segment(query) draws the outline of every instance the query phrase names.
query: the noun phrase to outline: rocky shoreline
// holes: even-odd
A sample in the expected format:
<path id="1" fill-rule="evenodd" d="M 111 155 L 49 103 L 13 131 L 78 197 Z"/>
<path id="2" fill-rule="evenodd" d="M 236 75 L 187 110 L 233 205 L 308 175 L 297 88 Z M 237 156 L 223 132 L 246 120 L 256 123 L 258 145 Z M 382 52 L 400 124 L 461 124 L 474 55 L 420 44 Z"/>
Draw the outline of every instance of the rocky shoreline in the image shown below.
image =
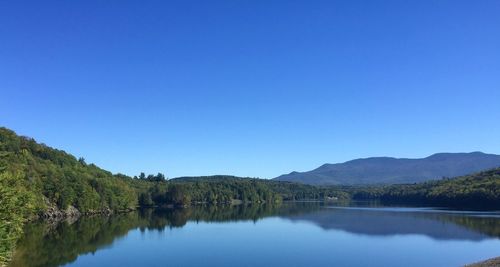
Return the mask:
<path id="1" fill-rule="evenodd" d="M 46 210 L 32 218 L 31 221 L 39 219 L 53 221 L 51 220 L 57 221 L 67 219 L 76 219 L 82 216 L 99 215 L 105 215 L 109 216 L 115 213 L 120 213 L 129 212 L 135 210 L 131 208 L 125 210 L 115 211 L 109 208 L 105 208 L 98 210 L 92 210 L 84 212 L 79 211 L 78 209 L 71 205 L 69 205 L 66 209 L 62 210 L 58 208 L 55 204 L 46 201 L 46 206 L 47 206 Z"/>
<path id="2" fill-rule="evenodd" d="M 500 257 L 495 257 L 497 258 L 494 258 L 483 261 L 476 263 L 466 265 L 463 267 L 496 267 L 500 266 Z"/>

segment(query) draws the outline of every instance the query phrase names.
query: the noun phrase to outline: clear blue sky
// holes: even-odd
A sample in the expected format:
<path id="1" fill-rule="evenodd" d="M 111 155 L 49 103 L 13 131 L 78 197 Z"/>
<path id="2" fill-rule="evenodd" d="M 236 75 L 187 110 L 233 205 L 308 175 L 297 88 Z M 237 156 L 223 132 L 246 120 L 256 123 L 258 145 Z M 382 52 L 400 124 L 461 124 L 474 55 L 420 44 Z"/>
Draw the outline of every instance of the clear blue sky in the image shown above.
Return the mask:
<path id="1" fill-rule="evenodd" d="M 164 172 L 167 176 L 225 174 L 261 177 L 274 177 L 294 170 L 305 171 L 327 162 L 342 162 L 353 158 L 373 156 L 424 157 L 436 152 L 459 152 L 478 151 L 500 154 L 500 1 L 231 1 L 89 1 L 0 1 L 0 124 L 51 146 L 65 150 L 109 170 L 128 174 Z"/>

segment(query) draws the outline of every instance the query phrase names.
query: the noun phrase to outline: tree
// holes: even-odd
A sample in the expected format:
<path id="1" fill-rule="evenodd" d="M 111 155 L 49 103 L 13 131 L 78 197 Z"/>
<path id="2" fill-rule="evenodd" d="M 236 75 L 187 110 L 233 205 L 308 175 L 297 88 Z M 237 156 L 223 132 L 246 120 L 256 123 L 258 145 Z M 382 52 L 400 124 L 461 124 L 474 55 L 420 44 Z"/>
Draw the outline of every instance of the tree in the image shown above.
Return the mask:
<path id="1" fill-rule="evenodd" d="M 151 194 L 147 193 L 148 192 L 144 192 L 139 195 L 139 199 L 138 201 L 140 206 L 145 207 L 152 206 L 153 204 L 152 197 L 151 199 Z"/>
<path id="2" fill-rule="evenodd" d="M 22 174 L 20 173 L 15 174 L 7 172 L 2 172 L 0 175 L 0 253 L 0 266 L 2 266 L 10 259 L 12 251 L 15 245 L 16 241 L 21 235 L 23 223 L 29 218 L 34 210 L 34 195 L 29 191 Z"/>
<path id="3" fill-rule="evenodd" d="M 161 173 L 158 173 L 154 178 L 155 181 L 164 181 L 165 179 L 165 175 Z"/>
<path id="4" fill-rule="evenodd" d="M 191 200 L 191 198 L 189 194 L 184 189 L 182 185 L 174 185 L 169 188 L 169 189 L 166 194 L 166 199 L 171 203 L 177 205 L 185 205 L 190 204 Z"/>

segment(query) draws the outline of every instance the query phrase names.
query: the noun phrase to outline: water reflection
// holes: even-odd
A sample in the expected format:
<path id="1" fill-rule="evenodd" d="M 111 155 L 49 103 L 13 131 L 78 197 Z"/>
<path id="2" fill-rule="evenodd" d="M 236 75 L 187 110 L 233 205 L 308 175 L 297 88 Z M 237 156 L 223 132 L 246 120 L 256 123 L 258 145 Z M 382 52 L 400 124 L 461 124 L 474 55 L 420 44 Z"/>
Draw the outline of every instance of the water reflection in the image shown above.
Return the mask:
<path id="1" fill-rule="evenodd" d="M 305 221 L 313 223 L 326 230 L 333 229 L 346 231 L 350 233 L 381 236 L 413 234 L 424 235 L 435 239 L 444 240 L 483 240 L 492 237 L 500 237 L 500 219 L 497 214 L 484 214 L 484 216 L 479 216 L 480 213 L 454 212 L 406 208 L 401 209 L 395 208 L 388 209 L 382 208 L 362 208 L 329 207 L 316 211 L 287 217 L 293 221 Z"/>
<path id="2" fill-rule="evenodd" d="M 89 217 L 82 218 L 76 221 L 67 221 L 56 223 L 36 222 L 26 226 L 24 237 L 20 240 L 12 262 L 9 266 L 58 266 L 73 262 L 82 254 L 92 253 L 109 246 L 133 229 L 156 231 L 164 231 L 165 229 L 182 227 L 189 222 L 210 222 L 215 223 L 249 221 L 257 222 L 261 219 L 268 217 L 278 217 L 292 221 L 308 222 L 318 226 L 325 230 L 335 229 L 357 234 L 380 236 L 414 234 L 422 235 L 441 240 L 468 240 L 473 241 L 500 237 L 500 220 L 498 215 L 438 212 L 415 209 L 388 209 L 372 208 L 368 209 L 337 207 L 326 207 L 321 203 L 288 203 L 279 206 L 273 205 L 206 206 L 181 209 L 150 209 L 107 217 L 103 216 Z"/>

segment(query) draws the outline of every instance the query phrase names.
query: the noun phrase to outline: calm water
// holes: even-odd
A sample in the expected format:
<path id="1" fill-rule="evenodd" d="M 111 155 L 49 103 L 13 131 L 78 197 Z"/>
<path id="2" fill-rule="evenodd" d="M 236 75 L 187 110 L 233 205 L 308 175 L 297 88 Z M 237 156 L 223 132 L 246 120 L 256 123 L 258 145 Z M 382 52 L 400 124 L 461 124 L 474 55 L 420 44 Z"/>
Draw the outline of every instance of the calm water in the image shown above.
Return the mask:
<path id="1" fill-rule="evenodd" d="M 243 266 L 458 266 L 500 255 L 500 213 L 442 211 L 416 208 L 372 207 L 355 206 L 347 207 L 331 206 L 318 203 L 288 203 L 278 206 L 259 205 L 224 207 L 201 207 L 177 210 L 148 210 L 109 217 L 82 218 L 76 221 L 56 224 L 34 223 L 27 226 L 25 236 L 20 242 L 11 266 Z"/>

